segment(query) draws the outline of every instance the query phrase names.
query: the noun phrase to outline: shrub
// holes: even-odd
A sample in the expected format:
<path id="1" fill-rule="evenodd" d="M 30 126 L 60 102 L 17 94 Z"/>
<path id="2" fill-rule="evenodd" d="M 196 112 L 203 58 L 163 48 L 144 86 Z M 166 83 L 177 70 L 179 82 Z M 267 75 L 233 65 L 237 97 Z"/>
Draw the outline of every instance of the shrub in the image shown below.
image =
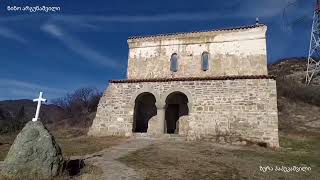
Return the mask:
<path id="1" fill-rule="evenodd" d="M 71 93 L 66 94 L 64 97 L 58 98 L 52 101 L 53 103 L 54 104 L 62 108 L 73 117 L 75 117 L 79 116 L 83 114 L 88 114 L 96 111 L 99 101 L 102 95 L 101 91 L 100 93 L 96 88 L 80 88 Z"/>
<path id="2" fill-rule="evenodd" d="M 292 78 L 282 76 L 282 77 L 277 78 L 277 88 L 278 96 L 282 96 L 292 100 L 295 101 L 300 101 L 311 104 L 315 105 L 320 106 L 320 87 L 316 86 L 307 86 L 303 84 Z"/>

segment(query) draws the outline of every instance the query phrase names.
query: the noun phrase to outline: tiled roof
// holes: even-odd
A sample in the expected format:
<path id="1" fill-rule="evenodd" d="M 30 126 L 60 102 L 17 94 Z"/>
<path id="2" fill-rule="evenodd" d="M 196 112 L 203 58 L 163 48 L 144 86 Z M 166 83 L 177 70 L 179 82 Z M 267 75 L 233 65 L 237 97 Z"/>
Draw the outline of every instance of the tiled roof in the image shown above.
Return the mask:
<path id="1" fill-rule="evenodd" d="M 250 29 L 259 27 L 266 26 L 265 24 L 253 24 L 255 25 L 242 26 L 226 28 L 216 29 L 206 30 L 202 31 L 184 32 L 171 33 L 165 34 L 150 35 L 142 36 L 132 36 L 127 39 L 140 39 L 147 38 L 160 37 L 173 36 L 177 35 L 192 34 L 196 33 L 211 32 L 226 31 L 230 31 L 246 29 Z"/>
<path id="2" fill-rule="evenodd" d="M 161 82 L 180 81 L 198 81 L 217 80 L 227 80 L 246 79 L 275 79 L 275 76 L 261 75 L 252 75 L 248 76 L 226 76 L 208 77 L 196 77 L 178 78 L 165 78 L 147 79 L 135 79 L 117 80 L 109 80 L 110 83 L 129 83 L 148 82 Z"/>

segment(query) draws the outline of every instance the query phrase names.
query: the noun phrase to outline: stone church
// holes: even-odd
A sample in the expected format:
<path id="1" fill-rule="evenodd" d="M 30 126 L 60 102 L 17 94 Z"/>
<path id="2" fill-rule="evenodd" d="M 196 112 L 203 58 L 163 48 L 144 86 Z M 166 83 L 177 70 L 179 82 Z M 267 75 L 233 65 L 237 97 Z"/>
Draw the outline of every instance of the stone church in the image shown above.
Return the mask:
<path id="1" fill-rule="evenodd" d="M 110 80 L 108 87 L 100 101 L 97 113 L 88 134 L 95 136 L 142 136 L 158 137 L 175 136 L 167 134 L 175 134 L 180 137 L 184 137 L 188 140 L 196 140 L 200 139 L 239 144 L 258 143 L 271 147 L 279 147 L 276 82 L 273 77 L 268 76 L 267 65 L 266 34 L 268 26 L 261 24 L 254 25 L 205 31 L 166 34 L 137 37 L 132 37 L 127 40 L 129 47 L 127 74 L 127 80 Z"/>

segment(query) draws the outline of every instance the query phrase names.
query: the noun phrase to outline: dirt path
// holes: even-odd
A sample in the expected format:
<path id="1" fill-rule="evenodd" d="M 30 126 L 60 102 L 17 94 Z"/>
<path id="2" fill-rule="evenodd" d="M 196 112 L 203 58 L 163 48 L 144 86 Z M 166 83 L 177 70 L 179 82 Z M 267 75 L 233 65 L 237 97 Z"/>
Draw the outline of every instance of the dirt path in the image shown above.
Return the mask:
<path id="1" fill-rule="evenodd" d="M 81 157 L 85 159 L 85 163 L 89 163 L 102 169 L 103 173 L 100 179 L 111 180 L 133 180 L 144 179 L 144 176 L 133 169 L 120 162 L 115 159 L 117 159 L 139 149 L 141 149 L 147 146 L 152 144 L 152 140 L 144 138 L 132 138 L 127 143 L 108 148 L 96 153 L 83 157 Z M 77 158 L 76 156 L 72 158 Z"/>

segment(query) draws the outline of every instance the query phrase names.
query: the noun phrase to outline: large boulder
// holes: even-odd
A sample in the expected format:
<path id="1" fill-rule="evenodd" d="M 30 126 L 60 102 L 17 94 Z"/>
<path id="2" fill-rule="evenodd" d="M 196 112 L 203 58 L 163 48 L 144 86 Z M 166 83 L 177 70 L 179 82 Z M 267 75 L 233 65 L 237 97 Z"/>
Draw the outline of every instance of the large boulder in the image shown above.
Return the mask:
<path id="1" fill-rule="evenodd" d="M 57 143 L 55 141 L 53 136 L 49 132 L 43 125 L 40 121 L 33 122 L 29 121 L 22 130 L 17 136 L 8 153 L 2 165 L 1 175 L 13 178 L 20 177 L 45 178 L 46 179 L 58 175 L 61 171 L 64 162 L 61 150 Z"/>

